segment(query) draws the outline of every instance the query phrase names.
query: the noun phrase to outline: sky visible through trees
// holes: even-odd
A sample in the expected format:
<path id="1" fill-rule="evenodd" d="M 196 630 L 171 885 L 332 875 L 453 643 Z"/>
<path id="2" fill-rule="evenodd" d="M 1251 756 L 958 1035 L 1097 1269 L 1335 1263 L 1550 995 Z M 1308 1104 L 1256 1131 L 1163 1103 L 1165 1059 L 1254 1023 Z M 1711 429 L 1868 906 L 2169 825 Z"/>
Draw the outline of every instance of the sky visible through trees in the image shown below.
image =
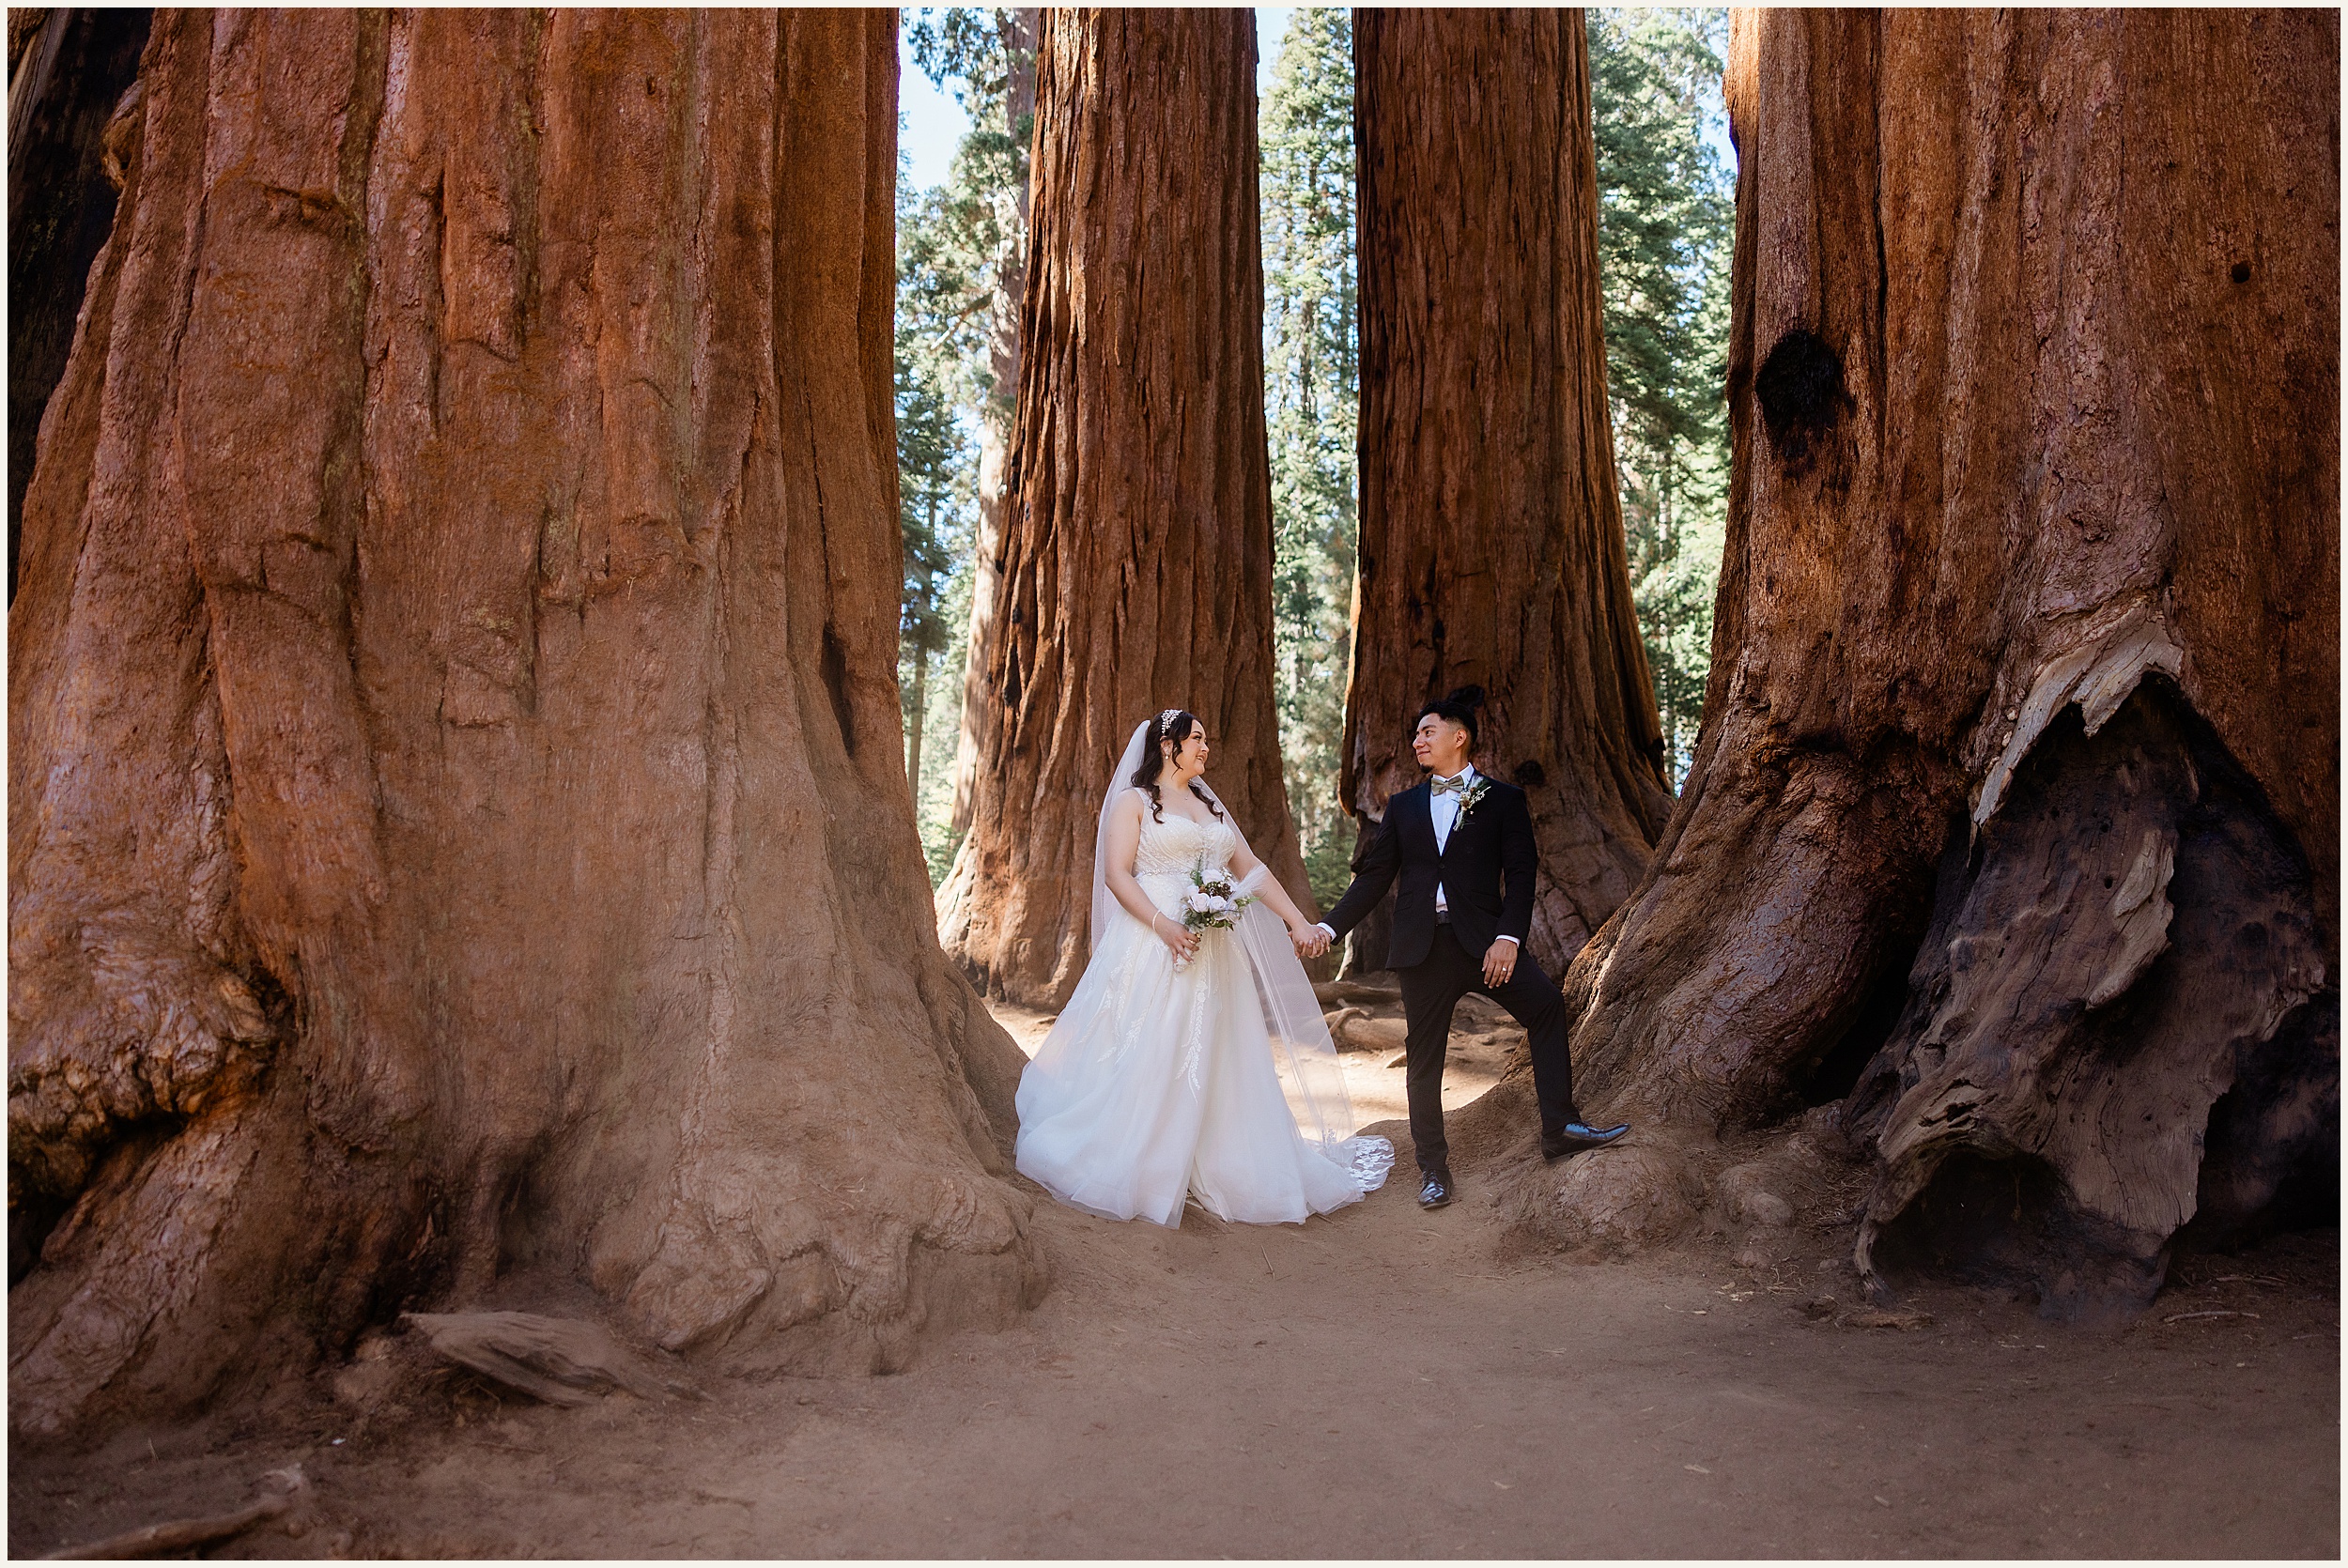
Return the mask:
<path id="1" fill-rule="evenodd" d="M 1722 390 L 1726 345 L 1734 170 L 1719 93 L 1726 11 L 1685 9 L 1587 11 L 1601 207 L 1599 240 L 1611 400 L 1630 571 L 1676 785 L 1694 749 L 1710 651 L 1712 603 L 1724 534 L 1728 451 Z M 1275 528 L 1274 643 L 1287 782 L 1315 893 L 1325 902 L 1344 884 L 1354 831 L 1336 802 L 1355 541 L 1356 360 L 1351 12 L 1343 8 L 1259 11 L 1265 378 Z M 906 564 L 900 671 L 919 816 L 935 884 L 951 862 L 951 784 L 976 538 L 980 420 L 990 400 L 1011 394 L 992 385 L 987 354 L 995 271 L 1020 243 L 1014 187 L 1026 181 L 1026 147 L 985 127 L 1000 124 L 1007 72 L 1033 65 L 1007 55 L 991 8 L 906 10 L 900 165 L 897 393 Z"/>

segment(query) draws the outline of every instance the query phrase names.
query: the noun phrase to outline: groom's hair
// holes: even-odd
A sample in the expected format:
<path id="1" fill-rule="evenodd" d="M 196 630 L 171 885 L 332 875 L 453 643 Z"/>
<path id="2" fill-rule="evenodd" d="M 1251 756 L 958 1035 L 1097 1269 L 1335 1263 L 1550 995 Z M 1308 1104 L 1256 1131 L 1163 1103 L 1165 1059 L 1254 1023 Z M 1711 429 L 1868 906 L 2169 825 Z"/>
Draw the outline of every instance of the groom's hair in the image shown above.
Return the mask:
<path id="1" fill-rule="evenodd" d="M 1477 744 L 1478 732 L 1476 714 L 1485 698 L 1480 686 L 1471 685 L 1455 689 L 1441 699 L 1431 699 L 1423 703 L 1413 718 L 1413 728 L 1430 714 L 1461 725 L 1467 731 L 1471 749 Z"/>

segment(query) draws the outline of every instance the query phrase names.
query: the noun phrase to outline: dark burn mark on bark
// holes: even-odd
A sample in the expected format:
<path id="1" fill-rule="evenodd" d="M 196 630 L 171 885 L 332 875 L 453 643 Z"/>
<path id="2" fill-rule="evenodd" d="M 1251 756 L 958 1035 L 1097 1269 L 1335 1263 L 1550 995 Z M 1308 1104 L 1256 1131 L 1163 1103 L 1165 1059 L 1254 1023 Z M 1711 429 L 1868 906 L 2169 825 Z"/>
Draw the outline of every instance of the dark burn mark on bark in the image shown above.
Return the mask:
<path id="1" fill-rule="evenodd" d="M 821 671 L 846 753 L 852 758 L 857 752 L 857 736 L 852 705 L 847 687 L 848 676 L 846 652 L 833 629 L 827 625 L 824 632 L 821 663 Z"/>
<path id="2" fill-rule="evenodd" d="M 23 499 L 32 474 L 41 415 L 63 376 L 92 266 L 112 227 L 118 192 L 106 169 L 105 137 L 111 117 L 133 84 L 149 29 L 150 8 L 53 9 L 12 74 L 9 155 L 8 598 L 15 595 Z"/>
<path id="3" fill-rule="evenodd" d="M 1805 468 L 1819 440 L 1831 429 L 1847 402 L 1840 359 L 1824 340 L 1807 328 L 1796 328 L 1777 341 L 1754 378 L 1754 391 L 1772 446 L 1789 469 Z"/>
<path id="4" fill-rule="evenodd" d="M 2194 1217 L 2176 1237 L 2181 1250 L 2225 1250 L 2247 1245 L 2277 1231 L 2338 1227 L 2340 1217 L 2340 993 L 2328 987 L 2290 1014 L 2268 1040 L 2238 1053 L 2234 1084 L 2210 1109 Z M 2256 945 L 2263 948 L 2268 932 L 2260 930 Z"/>

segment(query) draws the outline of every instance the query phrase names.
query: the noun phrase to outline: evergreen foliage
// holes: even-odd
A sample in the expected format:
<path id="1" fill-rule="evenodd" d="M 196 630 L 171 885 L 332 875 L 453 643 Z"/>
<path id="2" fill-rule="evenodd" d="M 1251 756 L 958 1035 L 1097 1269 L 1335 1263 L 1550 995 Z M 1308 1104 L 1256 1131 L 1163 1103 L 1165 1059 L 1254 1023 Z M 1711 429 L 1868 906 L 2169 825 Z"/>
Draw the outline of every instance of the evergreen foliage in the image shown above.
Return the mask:
<path id="1" fill-rule="evenodd" d="M 996 331 L 996 282 L 1025 251 L 1026 236 L 1019 206 L 1027 182 L 1031 114 L 1008 128 L 1006 112 L 1014 69 L 1032 69 L 1032 56 L 1006 46 L 1005 12 L 996 8 L 954 8 L 907 11 L 906 41 L 919 69 L 955 98 L 971 120 L 940 186 L 909 191 L 901 177 L 898 208 L 898 419 L 906 547 L 906 610 L 900 659 L 917 813 L 934 885 L 942 881 L 957 846 L 950 834 L 951 770 L 959 735 L 976 533 L 980 426 L 1008 427 L 1015 387 L 996 385 L 989 346 Z"/>
<path id="2" fill-rule="evenodd" d="M 1274 649 L 1285 776 L 1314 894 L 1325 906 L 1346 884 L 1354 833 L 1337 797 L 1356 536 L 1357 342 L 1351 11 L 1343 8 L 1299 8 L 1290 15 L 1259 112 L 1260 202 L 1265 284 L 1264 357 L 1274 526 Z"/>
<path id="3" fill-rule="evenodd" d="M 1684 777 L 1694 750 L 1709 665 L 1714 594 L 1724 540 L 1729 458 L 1723 397 L 1734 216 L 1733 176 L 1703 132 L 1720 120 L 1719 86 L 1727 20 L 1722 10 L 1657 9 L 1586 11 L 1600 203 L 1599 256 L 1614 434 L 1634 597 L 1656 687 L 1674 785 Z"/>
<path id="4" fill-rule="evenodd" d="M 966 444 L 935 379 L 901 346 L 894 362 L 904 568 L 900 653 L 901 681 L 907 730 L 909 773 L 918 780 L 924 762 L 923 730 L 931 676 L 950 639 L 942 604 L 946 586 L 966 554 L 966 524 L 960 515 Z"/>
<path id="5" fill-rule="evenodd" d="M 1599 250 L 1611 404 L 1630 571 L 1676 782 L 1684 776 L 1695 745 L 1710 656 L 1713 601 L 1724 536 L 1728 461 L 1724 385 L 1734 176 L 1704 133 L 1717 125 L 1725 11 L 1665 9 L 1586 11 L 1600 198 Z M 1274 520 L 1274 648 L 1285 771 L 1313 891 L 1325 905 L 1345 885 L 1354 830 L 1337 797 L 1356 542 L 1357 342 L 1351 11 L 1299 8 L 1282 35 L 1259 114 L 1266 396 Z M 901 667 L 908 726 L 920 729 L 915 794 L 934 879 L 942 879 L 955 848 L 947 833 L 971 586 L 980 421 L 1008 422 L 1014 388 L 995 386 L 989 353 L 997 277 L 1027 243 L 1017 200 L 1027 183 L 1029 121 L 1003 129 L 1014 59 L 998 9 L 958 8 L 907 11 L 907 41 L 919 68 L 960 101 L 973 122 L 939 188 L 900 193 L 898 408 L 906 549 L 905 619 Z"/>
<path id="6" fill-rule="evenodd" d="M 899 203 L 899 275 L 894 384 L 904 569 L 898 673 L 906 730 L 908 771 L 919 805 L 951 763 L 960 707 L 960 646 L 965 632 L 970 546 L 976 518 L 976 454 L 947 390 L 959 368 L 955 307 L 963 284 L 934 253 L 940 192 L 910 193 L 901 182 Z M 924 809 L 924 841 L 933 862 L 933 884 L 943 875 Z"/>

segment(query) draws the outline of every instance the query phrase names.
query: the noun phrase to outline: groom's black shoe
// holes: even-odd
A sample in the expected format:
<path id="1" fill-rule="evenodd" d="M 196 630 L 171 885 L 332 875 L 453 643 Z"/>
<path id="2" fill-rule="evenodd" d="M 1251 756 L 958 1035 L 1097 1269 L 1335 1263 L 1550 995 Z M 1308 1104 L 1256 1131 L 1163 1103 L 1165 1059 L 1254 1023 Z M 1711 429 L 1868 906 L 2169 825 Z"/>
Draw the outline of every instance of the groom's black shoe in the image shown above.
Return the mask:
<path id="1" fill-rule="evenodd" d="M 1627 1123 L 1599 1130 L 1578 1122 L 1569 1122 L 1556 1131 L 1543 1133 L 1541 1141 L 1541 1151 L 1545 1160 L 1553 1161 L 1585 1150 L 1603 1146 L 1616 1141 L 1629 1130 Z"/>
<path id="2" fill-rule="evenodd" d="M 1446 1206 L 1453 1200 L 1451 1178 L 1446 1175 L 1426 1175 L 1417 1199 L 1423 1208 L 1432 1209 Z"/>

